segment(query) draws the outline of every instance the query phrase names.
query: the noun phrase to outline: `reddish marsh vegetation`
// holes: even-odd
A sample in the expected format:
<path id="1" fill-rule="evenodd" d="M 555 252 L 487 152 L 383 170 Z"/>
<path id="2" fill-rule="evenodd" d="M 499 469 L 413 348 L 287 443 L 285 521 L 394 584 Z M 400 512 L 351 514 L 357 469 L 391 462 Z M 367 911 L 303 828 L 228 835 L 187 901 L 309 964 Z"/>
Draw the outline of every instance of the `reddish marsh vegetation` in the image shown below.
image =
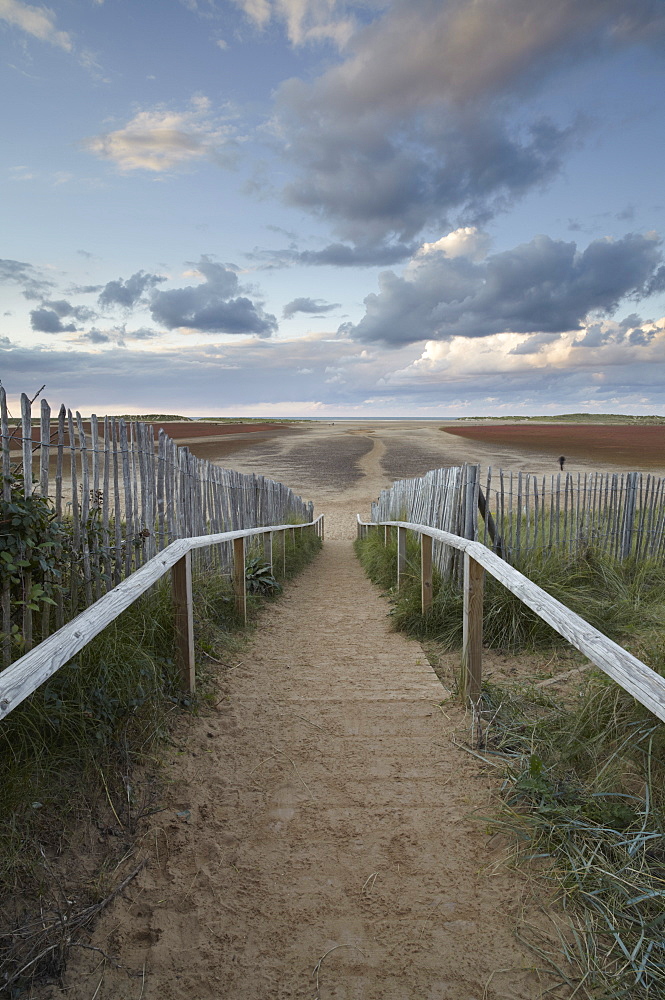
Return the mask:
<path id="1" fill-rule="evenodd" d="M 455 427 L 445 426 L 446 433 L 489 443 L 551 453 L 555 461 L 559 455 L 575 456 L 607 465 L 619 464 L 637 468 L 662 467 L 665 463 L 665 426 L 562 424 L 502 424 L 497 423 Z"/>

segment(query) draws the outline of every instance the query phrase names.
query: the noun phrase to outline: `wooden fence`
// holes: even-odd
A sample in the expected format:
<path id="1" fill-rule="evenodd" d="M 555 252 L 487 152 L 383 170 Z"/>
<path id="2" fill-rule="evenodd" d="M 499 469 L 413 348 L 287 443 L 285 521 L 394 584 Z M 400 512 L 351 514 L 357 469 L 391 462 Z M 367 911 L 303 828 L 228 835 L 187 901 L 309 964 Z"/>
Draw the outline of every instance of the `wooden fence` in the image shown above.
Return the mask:
<path id="1" fill-rule="evenodd" d="M 0 673 L 0 720 L 6 716 L 58 670 L 67 663 L 97 635 L 170 570 L 174 609 L 176 658 L 183 688 L 190 693 L 195 689 L 194 635 L 192 585 L 192 553 L 215 546 L 230 544 L 233 550 L 233 582 L 236 610 L 246 618 L 246 593 L 245 560 L 247 540 L 261 540 L 272 568 L 274 535 L 281 536 L 283 555 L 287 532 L 311 530 L 323 539 L 324 525 L 322 514 L 314 521 L 297 525 L 284 524 L 180 539 L 172 543 L 75 618 Z"/>
<path id="2" fill-rule="evenodd" d="M 156 442 L 152 425 L 111 417 L 92 417 L 87 421 L 61 406 L 54 420 L 48 402 L 41 400 L 39 422 L 33 425 L 30 400 L 22 395 L 20 420 L 9 418 L 4 389 L 0 388 L 0 422 L 4 524 L 0 522 L 0 533 L 11 525 L 10 506 L 18 488 L 28 496 L 51 498 L 54 519 L 67 527 L 66 535 L 57 554 L 64 576 L 55 587 L 53 577 L 44 580 L 47 589 L 51 586 L 55 606 L 42 602 L 38 612 L 30 608 L 31 572 L 22 571 L 19 583 L 12 585 L 5 572 L 0 594 L 1 605 L 2 661 L 9 664 L 17 648 L 26 650 L 95 601 L 176 539 L 292 521 L 312 522 L 313 505 L 302 500 L 283 484 L 259 476 L 244 475 L 197 458 L 160 431 Z M 231 572 L 232 558 L 229 545 L 208 550 L 205 558 L 225 572 Z M 16 600 L 12 601 L 12 586 L 22 599 L 23 611 L 17 634 Z"/>
<path id="3" fill-rule="evenodd" d="M 424 524 L 468 538 L 480 540 L 507 561 L 512 563 L 531 552 L 563 551 L 571 554 L 590 548 L 616 559 L 639 558 L 662 558 L 665 553 L 665 479 L 642 472 L 540 475 L 489 470 L 482 481 L 479 466 L 466 465 L 430 471 L 424 477 L 396 482 L 372 506 L 371 520 L 375 522 L 389 519 Z M 436 543 L 434 549 L 434 563 L 445 576 L 456 563 L 450 548 Z"/>
<path id="4" fill-rule="evenodd" d="M 363 538 L 370 528 L 398 529 L 397 587 L 406 572 L 406 534 L 408 530 L 416 532 L 421 539 L 421 607 L 424 615 L 431 606 L 433 594 L 432 565 L 432 542 L 450 547 L 463 554 L 464 579 L 462 671 L 463 679 L 461 691 L 464 698 L 476 706 L 481 695 L 484 571 L 490 573 L 569 642 L 661 720 L 665 722 L 665 679 L 538 586 L 483 544 L 422 524 L 400 521 L 363 522 L 358 515 L 358 535 Z"/>
<path id="5" fill-rule="evenodd" d="M 466 464 L 462 466 L 432 470 L 424 476 L 395 482 L 390 488 L 382 491 L 377 501 L 372 503 L 371 519 L 374 523 L 389 520 L 402 520 L 428 525 L 465 538 L 476 539 L 478 531 L 479 482 L 479 466 Z M 433 555 L 434 563 L 442 575 L 449 576 L 458 564 L 455 550 L 435 542 Z"/>

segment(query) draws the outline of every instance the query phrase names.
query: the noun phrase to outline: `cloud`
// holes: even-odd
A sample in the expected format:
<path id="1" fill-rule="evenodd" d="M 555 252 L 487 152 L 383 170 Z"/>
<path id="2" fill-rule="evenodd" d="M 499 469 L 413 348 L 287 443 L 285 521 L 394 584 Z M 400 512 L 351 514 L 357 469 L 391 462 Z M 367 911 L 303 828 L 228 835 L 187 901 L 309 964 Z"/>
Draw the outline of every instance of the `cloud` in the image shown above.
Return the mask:
<path id="1" fill-rule="evenodd" d="M 32 6 L 15 0 L 0 0 L 0 19 L 34 37 L 69 52 L 74 48 L 70 35 L 66 32 L 57 29 L 55 25 L 55 15 L 53 11 L 45 7 Z"/>
<path id="2" fill-rule="evenodd" d="M 35 380 L 35 372 L 48 372 L 48 400 L 55 407 L 63 398 L 81 410 L 128 412 L 140 398 L 143 412 L 158 409 L 166 394 L 178 411 L 194 415 L 213 412 L 286 415 L 331 414 L 368 415 L 396 414 L 427 415 L 570 411 L 661 412 L 664 388 L 665 320 L 642 321 L 634 329 L 628 316 L 625 321 L 601 320 L 601 347 L 574 347 L 579 330 L 553 336 L 533 354 L 514 350 L 531 339 L 529 334 L 499 333 L 470 343 L 465 337 L 401 347 L 389 352 L 361 345 L 343 337 L 319 333 L 292 339 L 239 338 L 223 343 L 131 343 L 123 328 L 93 329 L 83 342 L 71 340 L 64 348 L 57 342 L 33 348 L 0 342 L 0 369 L 4 386 L 13 398 Z M 648 343 L 634 343 L 631 337 L 632 329 L 643 330 Z"/>
<path id="3" fill-rule="evenodd" d="M 47 295 L 50 289 L 54 287 L 54 282 L 44 278 L 38 270 L 29 263 L 6 259 L 0 259 L 0 283 L 15 283 L 21 287 L 23 296 L 28 300 L 40 299 Z"/>
<path id="4" fill-rule="evenodd" d="M 236 294 L 240 289 L 236 272 L 203 256 L 196 266 L 197 271 L 206 279 L 199 285 L 156 292 L 153 296 L 150 308 L 154 320 L 169 329 L 182 328 L 197 330 L 208 333 L 251 334 L 266 338 L 277 330 L 277 321 L 273 315 L 264 313 L 261 307 L 245 296 Z"/>
<path id="5" fill-rule="evenodd" d="M 590 312 L 610 315 L 624 298 L 646 296 L 661 258 L 659 240 L 653 235 L 629 234 L 618 240 L 598 239 L 589 244 L 584 251 L 578 251 L 576 244 L 539 236 L 528 243 L 487 257 L 482 263 L 463 255 L 451 257 L 442 250 L 417 255 L 401 277 L 388 270 L 379 276 L 380 292 L 365 297 L 365 315 L 356 326 L 346 325 L 342 330 L 363 342 L 381 341 L 388 345 L 405 344 L 423 340 L 448 340 L 453 337 L 480 338 L 499 333 L 556 333 L 579 329 Z"/>
<path id="6" fill-rule="evenodd" d="M 355 24 L 354 20 L 345 10 L 346 5 L 335 0 L 233 0 L 258 29 L 265 29 L 271 21 L 280 21 L 284 24 L 289 41 L 296 46 L 313 42 L 331 41 L 340 47 L 346 43 L 353 32 Z"/>
<path id="7" fill-rule="evenodd" d="M 547 0 L 396 0 L 356 31 L 344 50 L 345 59 L 312 81 L 290 79 L 277 90 L 273 133 L 297 174 L 283 191 L 287 202 L 329 219 L 344 239 L 361 243 L 411 239 L 426 225 L 481 224 L 557 174 L 568 149 L 586 126 L 573 115 L 568 123 L 553 122 L 532 110 L 529 101 L 545 77 L 637 42 L 650 43 L 664 35 L 665 15 L 655 0 L 637 0 L 627 8 L 624 0 L 564 0 L 554 5 Z M 264 20 L 274 8 L 266 3 L 258 6 Z"/>
<path id="8" fill-rule="evenodd" d="M 298 312 L 319 315 L 324 314 L 340 307 L 340 303 L 335 303 L 329 304 L 322 300 L 303 297 L 304 298 L 297 298 L 286 304 L 283 309 L 283 318 L 290 318 Z"/>
<path id="9" fill-rule="evenodd" d="M 291 248 L 274 251 L 259 249 L 246 253 L 247 260 L 262 262 L 260 266 L 266 270 L 298 264 L 310 266 L 359 267 L 387 266 L 402 262 L 411 256 L 417 250 L 417 244 L 393 243 L 389 245 L 378 243 L 352 246 L 338 241 L 316 251 L 309 250 L 301 251 Z"/>
<path id="10" fill-rule="evenodd" d="M 203 95 L 193 97 L 189 110 L 175 111 L 161 105 L 149 110 L 139 111 L 124 127 L 89 138 L 84 141 L 84 147 L 98 157 L 111 161 L 122 172 L 142 170 L 158 173 L 184 169 L 203 159 L 210 159 L 220 165 L 230 166 L 235 145 L 234 131 L 228 123 L 222 123 L 211 114 L 211 101 Z"/>
<path id="11" fill-rule="evenodd" d="M 63 325 L 60 317 L 56 311 L 50 309 L 40 308 L 31 311 L 30 314 L 31 325 L 33 330 L 52 334 L 68 332 L 75 332 L 78 328 L 72 323 Z"/>
<path id="12" fill-rule="evenodd" d="M 131 308 L 138 302 L 146 291 L 153 288 L 158 284 L 167 280 L 162 276 L 147 273 L 141 270 L 125 280 L 119 279 L 108 282 L 103 288 L 99 296 L 99 303 L 102 308 L 107 308 L 115 306 L 120 306 L 124 308 Z M 94 286 L 88 290 L 96 290 Z"/>
<path id="13" fill-rule="evenodd" d="M 74 332 L 78 329 L 74 323 L 62 324 L 62 318 L 71 317 L 79 322 L 86 322 L 95 317 L 95 312 L 84 306 L 75 306 L 65 300 L 43 300 L 40 308 L 31 311 L 30 315 L 32 330 L 53 334 Z"/>

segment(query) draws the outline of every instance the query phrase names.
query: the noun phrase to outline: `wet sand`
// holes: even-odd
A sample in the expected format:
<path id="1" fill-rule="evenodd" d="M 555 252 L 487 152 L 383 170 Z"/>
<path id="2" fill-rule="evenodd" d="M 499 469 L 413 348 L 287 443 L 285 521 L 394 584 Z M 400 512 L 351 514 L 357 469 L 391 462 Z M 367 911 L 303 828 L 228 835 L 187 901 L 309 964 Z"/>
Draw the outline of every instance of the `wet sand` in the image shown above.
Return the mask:
<path id="1" fill-rule="evenodd" d="M 459 436 L 456 425 L 429 421 L 337 421 L 333 424 L 315 422 L 295 426 L 289 432 L 268 437 L 250 434 L 232 442 L 233 450 L 229 452 L 227 442 L 192 442 L 188 445 L 195 454 L 244 473 L 261 474 L 283 482 L 305 497 L 325 506 L 338 502 L 342 491 L 347 502 L 356 490 L 358 503 L 367 504 L 395 480 L 423 475 L 431 469 L 471 462 L 480 464 L 483 473 L 488 468 L 548 475 L 559 473 L 558 454 L 569 452 L 564 471 L 572 473 L 646 471 L 665 476 L 665 463 L 647 466 L 619 464 L 614 456 L 589 444 L 587 454 L 573 454 L 571 449 L 562 450 L 561 442 L 554 446 L 535 441 L 529 446 L 513 441 L 485 441 Z M 371 477 L 362 473 L 363 466 L 371 455 L 373 470 Z M 566 435 L 572 428 L 556 425 Z M 598 428 L 584 426 L 583 431 L 594 431 Z M 368 508 L 359 506 L 362 514 Z"/>

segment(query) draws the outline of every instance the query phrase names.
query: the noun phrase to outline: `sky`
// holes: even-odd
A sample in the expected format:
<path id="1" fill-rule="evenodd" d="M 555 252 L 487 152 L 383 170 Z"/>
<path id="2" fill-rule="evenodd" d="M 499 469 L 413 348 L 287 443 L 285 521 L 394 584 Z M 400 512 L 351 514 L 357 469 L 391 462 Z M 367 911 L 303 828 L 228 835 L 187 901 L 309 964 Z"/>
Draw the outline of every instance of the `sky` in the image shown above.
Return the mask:
<path id="1" fill-rule="evenodd" d="M 44 382 L 47 401 L 88 412 L 283 417 L 449 417 L 576 412 L 665 413 L 665 0 L 205 0 L 59 0 L 47 6 L 0 0 L 0 379 L 14 408 L 22 391 L 32 396 Z"/>

